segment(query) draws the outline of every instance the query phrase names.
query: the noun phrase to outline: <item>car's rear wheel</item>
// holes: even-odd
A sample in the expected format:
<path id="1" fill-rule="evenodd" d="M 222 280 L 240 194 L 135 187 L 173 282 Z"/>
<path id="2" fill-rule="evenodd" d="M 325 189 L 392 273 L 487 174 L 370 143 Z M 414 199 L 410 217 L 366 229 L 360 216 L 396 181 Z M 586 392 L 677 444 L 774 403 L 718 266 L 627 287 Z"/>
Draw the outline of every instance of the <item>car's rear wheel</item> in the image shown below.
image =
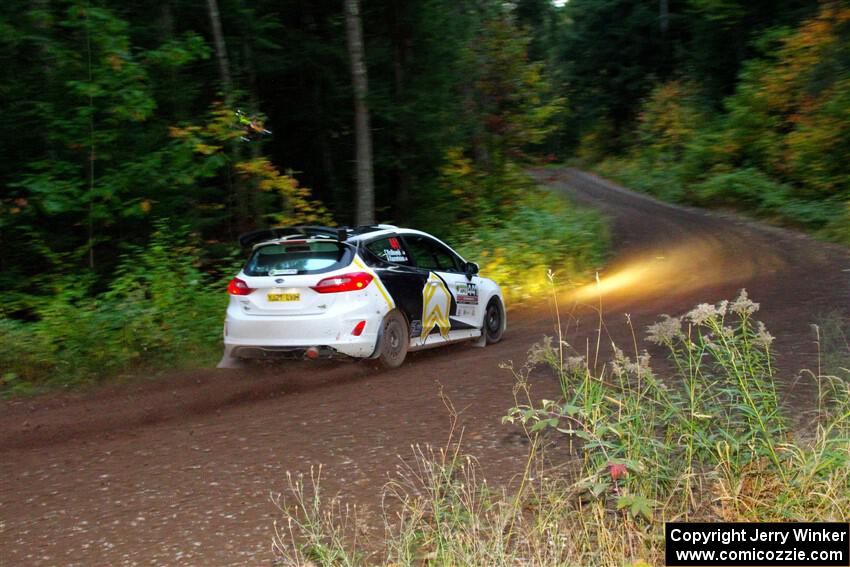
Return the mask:
<path id="1" fill-rule="evenodd" d="M 497 343 L 501 340 L 504 328 L 504 314 L 502 304 L 498 299 L 494 297 L 489 301 L 485 312 L 483 333 L 486 339 L 487 344 Z"/>
<path id="2" fill-rule="evenodd" d="M 377 361 L 379 365 L 385 368 L 395 368 L 401 365 L 404 361 L 408 352 L 409 342 L 409 334 L 407 322 L 402 314 L 398 310 L 393 310 L 384 318 L 382 331 L 379 340 Z"/>

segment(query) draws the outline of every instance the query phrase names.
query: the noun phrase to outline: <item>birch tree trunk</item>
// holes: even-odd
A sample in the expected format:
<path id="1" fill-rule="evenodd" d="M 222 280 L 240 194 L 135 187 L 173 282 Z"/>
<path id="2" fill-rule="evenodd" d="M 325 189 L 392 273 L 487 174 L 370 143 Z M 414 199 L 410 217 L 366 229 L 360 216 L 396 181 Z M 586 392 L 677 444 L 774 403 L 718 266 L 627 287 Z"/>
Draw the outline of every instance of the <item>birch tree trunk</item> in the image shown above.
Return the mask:
<path id="1" fill-rule="evenodd" d="M 364 47 L 362 35 L 362 25 L 358 0 L 345 0 L 345 8 L 348 48 L 351 62 L 352 82 L 354 89 L 354 103 L 355 116 L 357 196 L 356 221 L 358 225 L 374 224 L 374 189 L 372 149 L 369 108 L 367 103 L 368 87 L 368 79 L 364 56 Z"/>

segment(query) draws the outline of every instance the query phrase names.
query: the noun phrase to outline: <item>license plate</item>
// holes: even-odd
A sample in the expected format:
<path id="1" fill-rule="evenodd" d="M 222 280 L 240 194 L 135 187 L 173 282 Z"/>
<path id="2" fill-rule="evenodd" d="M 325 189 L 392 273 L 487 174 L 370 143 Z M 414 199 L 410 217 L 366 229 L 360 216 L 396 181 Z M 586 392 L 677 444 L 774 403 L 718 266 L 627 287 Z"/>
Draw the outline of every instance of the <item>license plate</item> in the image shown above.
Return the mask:
<path id="1" fill-rule="evenodd" d="M 269 302 L 291 302 L 300 300 L 300 293 L 269 293 L 267 297 Z"/>

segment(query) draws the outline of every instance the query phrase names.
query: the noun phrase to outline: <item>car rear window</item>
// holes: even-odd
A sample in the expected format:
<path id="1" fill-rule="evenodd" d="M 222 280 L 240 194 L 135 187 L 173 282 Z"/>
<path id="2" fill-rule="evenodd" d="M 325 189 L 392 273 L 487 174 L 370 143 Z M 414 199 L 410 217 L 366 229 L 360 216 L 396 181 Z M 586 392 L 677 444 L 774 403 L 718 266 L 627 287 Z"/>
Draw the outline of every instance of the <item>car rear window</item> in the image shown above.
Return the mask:
<path id="1" fill-rule="evenodd" d="M 337 242 L 323 242 L 306 242 L 271 244 L 258 247 L 253 252 L 243 272 L 250 276 L 264 276 L 310 274 L 326 272 L 343 267 L 352 261 L 353 254 L 348 247 Z"/>

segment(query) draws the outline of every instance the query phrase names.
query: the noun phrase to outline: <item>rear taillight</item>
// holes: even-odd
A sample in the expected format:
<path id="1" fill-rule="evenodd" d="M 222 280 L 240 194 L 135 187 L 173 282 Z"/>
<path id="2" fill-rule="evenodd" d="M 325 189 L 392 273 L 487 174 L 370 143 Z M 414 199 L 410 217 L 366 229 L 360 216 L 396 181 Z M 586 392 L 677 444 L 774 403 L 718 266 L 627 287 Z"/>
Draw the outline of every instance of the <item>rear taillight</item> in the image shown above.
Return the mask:
<path id="1" fill-rule="evenodd" d="M 248 295 L 254 291 L 254 289 L 250 288 L 244 281 L 238 278 L 234 278 L 229 282 L 227 290 L 229 294 L 234 295 Z"/>
<path id="2" fill-rule="evenodd" d="M 333 293 L 353 291 L 357 291 L 366 288 L 374 278 L 370 274 L 363 272 L 355 272 L 326 278 L 318 282 L 319 283 L 311 288 L 319 293 Z"/>

